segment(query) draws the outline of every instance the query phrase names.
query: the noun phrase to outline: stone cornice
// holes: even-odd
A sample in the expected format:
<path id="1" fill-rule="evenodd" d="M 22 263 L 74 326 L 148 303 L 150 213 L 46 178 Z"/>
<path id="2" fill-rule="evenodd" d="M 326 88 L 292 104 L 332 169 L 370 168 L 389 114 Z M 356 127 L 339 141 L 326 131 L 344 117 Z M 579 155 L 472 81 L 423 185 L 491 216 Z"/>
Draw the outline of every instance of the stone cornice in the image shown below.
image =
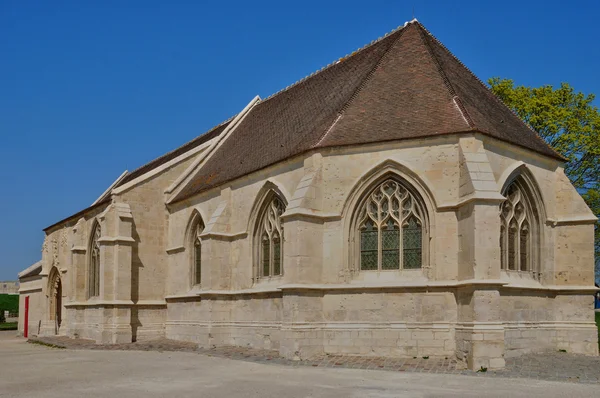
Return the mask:
<path id="1" fill-rule="evenodd" d="M 595 224 L 599 219 L 595 217 L 579 216 L 580 217 L 574 216 L 576 217 L 569 217 L 554 219 L 547 217 L 546 224 L 550 226 L 574 225 L 589 224 Z"/>
<path id="2" fill-rule="evenodd" d="M 323 222 L 340 220 L 342 218 L 341 214 L 333 213 L 327 213 L 304 208 L 297 208 L 290 211 L 285 212 L 280 216 L 284 220 L 290 220 L 301 219 L 309 221 Z"/>
<path id="3" fill-rule="evenodd" d="M 437 209 L 439 211 L 452 211 L 464 206 L 473 202 L 480 203 L 488 203 L 492 205 L 498 205 L 506 199 L 499 193 L 485 192 L 483 193 L 479 192 L 459 199 L 456 203 L 440 203 Z"/>
<path id="4" fill-rule="evenodd" d="M 73 246 L 70 250 L 75 253 L 83 253 L 87 252 L 87 247 L 83 246 Z"/>
<path id="5" fill-rule="evenodd" d="M 356 290 L 389 289 L 416 289 L 460 287 L 475 286 L 483 287 L 484 286 L 501 286 L 508 283 L 501 280 L 475 280 L 453 281 L 409 281 L 387 282 L 353 282 L 345 284 L 286 284 L 277 287 L 282 290 Z"/>
<path id="6" fill-rule="evenodd" d="M 247 238 L 248 234 L 246 231 L 234 233 L 210 232 L 210 231 L 200 235 L 200 240 L 213 240 L 232 241 Z"/>
<path id="7" fill-rule="evenodd" d="M 136 242 L 133 238 L 124 236 L 108 237 L 110 236 L 104 236 L 98 239 L 98 243 L 111 244 L 132 244 Z"/>
<path id="8" fill-rule="evenodd" d="M 165 301 L 184 300 L 188 299 L 193 300 L 199 300 L 200 298 L 197 293 L 185 293 L 187 294 L 173 295 L 169 295 L 165 297 Z"/>
<path id="9" fill-rule="evenodd" d="M 501 287 L 504 289 L 517 289 L 524 290 L 545 291 L 549 291 L 559 293 L 585 293 L 589 293 L 591 294 L 600 290 L 600 289 L 592 285 L 588 286 L 566 285 L 546 285 L 534 286 L 522 285 L 515 283 L 508 283 Z"/>
<path id="10" fill-rule="evenodd" d="M 259 294 L 271 294 L 276 293 L 281 294 L 281 289 L 277 287 L 265 287 L 261 288 L 257 287 L 255 288 L 235 290 L 210 290 L 200 291 L 195 294 L 200 297 L 213 296 L 234 296 L 238 295 Z"/>
<path id="11" fill-rule="evenodd" d="M 65 303 L 64 306 L 67 307 L 84 307 L 107 306 L 147 306 L 166 306 L 166 300 L 140 300 L 136 302 L 129 300 L 89 300 L 91 301 Z"/>
<path id="12" fill-rule="evenodd" d="M 174 254 L 185 251 L 185 247 L 183 246 L 174 246 L 176 247 L 171 247 L 166 249 L 167 254 Z"/>
<path id="13" fill-rule="evenodd" d="M 30 293 L 37 292 L 41 292 L 42 290 L 42 286 L 38 286 L 36 287 L 31 287 L 27 288 L 23 287 L 19 289 L 18 294 Z M 27 281 L 30 282 L 32 281 Z"/>
<path id="14" fill-rule="evenodd" d="M 529 286 L 513 284 L 503 280 L 495 279 L 470 279 L 472 280 L 454 281 L 414 281 L 383 283 L 358 283 L 354 282 L 346 284 L 286 284 L 278 286 L 258 287 L 246 289 L 232 290 L 215 290 L 193 291 L 180 295 L 171 295 L 166 297 L 166 301 L 173 300 L 193 299 L 198 297 L 221 296 L 227 296 L 280 293 L 287 291 L 311 290 L 315 291 L 348 290 L 379 290 L 426 289 L 455 288 L 470 287 L 476 289 L 493 287 L 499 289 L 514 289 L 543 291 L 555 293 L 568 293 L 585 294 L 594 292 L 600 290 L 599 288 L 587 286 L 560 286 L 556 285 L 536 286 Z"/>

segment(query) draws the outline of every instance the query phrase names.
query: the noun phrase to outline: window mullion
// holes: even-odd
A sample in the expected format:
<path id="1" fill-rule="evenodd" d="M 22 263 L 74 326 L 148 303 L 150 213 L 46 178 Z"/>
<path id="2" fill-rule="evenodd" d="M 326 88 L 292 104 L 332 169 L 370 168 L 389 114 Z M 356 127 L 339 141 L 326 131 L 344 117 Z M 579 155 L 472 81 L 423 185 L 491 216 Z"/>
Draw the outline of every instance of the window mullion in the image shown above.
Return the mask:
<path id="1" fill-rule="evenodd" d="M 274 241 L 273 236 L 271 233 L 269 236 L 269 276 L 273 276 L 274 274 Z"/>
<path id="2" fill-rule="evenodd" d="M 404 264 L 403 253 L 404 255 L 403 249 L 403 245 L 404 229 L 402 225 L 402 222 L 399 222 L 399 250 L 399 270 L 403 270 L 404 268 Z"/>
<path id="3" fill-rule="evenodd" d="M 508 263 L 507 259 L 508 253 L 507 247 L 508 241 L 507 242 L 508 234 L 508 225 L 505 219 L 501 219 L 502 226 L 504 231 L 504 233 L 501 237 L 501 255 L 500 253 L 501 261 L 501 270 L 507 270 L 508 268 Z"/>
<path id="4" fill-rule="evenodd" d="M 377 218 L 377 254 L 377 266 L 378 271 L 382 271 L 382 212 L 381 203 L 378 202 L 377 205 L 378 209 Z"/>

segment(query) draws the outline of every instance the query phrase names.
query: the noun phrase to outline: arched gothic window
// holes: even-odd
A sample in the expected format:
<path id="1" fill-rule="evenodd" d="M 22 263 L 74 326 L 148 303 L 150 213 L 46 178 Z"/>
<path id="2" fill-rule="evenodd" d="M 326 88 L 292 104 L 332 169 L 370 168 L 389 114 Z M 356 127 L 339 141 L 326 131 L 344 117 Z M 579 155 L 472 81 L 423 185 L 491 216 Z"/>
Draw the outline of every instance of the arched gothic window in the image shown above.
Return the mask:
<path id="1" fill-rule="evenodd" d="M 100 295 L 100 248 L 98 240 L 101 236 L 101 228 L 99 223 L 96 223 L 92 231 L 89 256 L 88 291 L 89 297 L 96 297 Z"/>
<path id="2" fill-rule="evenodd" d="M 388 179 L 374 189 L 360 205 L 356 225 L 356 232 L 359 244 L 359 256 L 360 270 L 385 270 L 418 269 L 423 267 L 423 256 L 426 239 L 425 213 L 423 204 L 420 198 L 403 184 L 393 179 Z"/>
<path id="3" fill-rule="evenodd" d="M 283 236 L 283 227 L 281 221 L 281 216 L 285 210 L 285 205 L 281 199 L 277 196 L 273 196 L 263 210 L 259 222 L 256 234 L 255 241 L 257 246 L 258 268 L 257 277 L 267 277 L 281 275 L 283 270 L 282 264 L 283 258 L 282 248 Z"/>
<path id="4" fill-rule="evenodd" d="M 537 238 L 536 224 L 536 214 L 526 190 L 526 184 L 521 178 L 517 178 L 506 189 L 504 193 L 506 199 L 500 206 L 500 212 L 501 226 L 500 232 L 501 266 L 503 270 L 530 272 L 535 273 L 536 267 L 534 263 L 536 257 L 534 252 L 535 242 Z"/>
<path id="5" fill-rule="evenodd" d="M 192 276 L 193 284 L 197 285 L 201 284 L 201 267 L 202 263 L 201 254 L 201 241 L 200 236 L 204 229 L 204 225 L 201 218 L 198 215 L 198 219 L 193 225 L 191 239 L 192 237 L 192 254 L 191 258 L 192 262 Z"/>

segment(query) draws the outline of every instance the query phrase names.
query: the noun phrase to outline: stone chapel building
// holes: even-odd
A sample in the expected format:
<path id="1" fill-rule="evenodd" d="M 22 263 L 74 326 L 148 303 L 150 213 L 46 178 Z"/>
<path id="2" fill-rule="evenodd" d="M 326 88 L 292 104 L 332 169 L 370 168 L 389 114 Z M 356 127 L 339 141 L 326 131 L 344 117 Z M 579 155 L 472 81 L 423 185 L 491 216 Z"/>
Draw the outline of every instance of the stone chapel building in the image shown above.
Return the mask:
<path id="1" fill-rule="evenodd" d="M 27 335 L 63 335 L 114 344 L 161 337 L 197 342 L 203 346 L 235 345 L 278 350 L 283 357 L 300 359 L 323 353 L 386 356 L 456 356 L 473 369 L 503 367 L 504 358 L 532 351 L 565 349 L 572 353 L 598 354 L 597 334 L 590 305 L 594 284 L 593 246 L 595 217 L 564 174 L 564 160 L 498 99 L 421 24 L 415 20 L 266 99 L 254 98 L 240 113 L 180 147 L 117 179 L 93 205 L 46 228 L 41 261 L 21 273 L 21 332 L 25 324 L 23 307 L 28 299 Z"/>

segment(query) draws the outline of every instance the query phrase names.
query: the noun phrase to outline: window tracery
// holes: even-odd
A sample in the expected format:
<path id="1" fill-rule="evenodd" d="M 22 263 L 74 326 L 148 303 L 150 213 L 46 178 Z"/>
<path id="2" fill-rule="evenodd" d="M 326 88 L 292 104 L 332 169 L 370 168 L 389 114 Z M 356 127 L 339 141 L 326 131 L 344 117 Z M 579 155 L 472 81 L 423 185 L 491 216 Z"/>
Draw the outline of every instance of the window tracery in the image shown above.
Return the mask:
<path id="1" fill-rule="evenodd" d="M 200 218 L 196 222 L 192 231 L 193 234 L 192 237 L 193 240 L 192 245 L 193 248 L 192 253 L 193 284 L 197 285 L 201 284 L 202 270 L 202 245 L 200 237 L 204 229 L 204 225 L 202 221 Z"/>
<path id="2" fill-rule="evenodd" d="M 258 277 L 266 277 L 282 275 L 282 262 L 283 257 L 282 253 L 283 227 L 281 220 L 281 216 L 285 210 L 285 206 L 282 200 L 276 196 L 273 197 L 264 209 L 257 231 L 258 253 Z"/>
<path id="3" fill-rule="evenodd" d="M 99 240 L 101 236 L 101 229 L 100 224 L 96 223 L 92 232 L 92 238 L 90 246 L 89 269 L 89 286 L 88 293 L 89 297 L 96 297 L 100 295 L 100 249 Z"/>
<path id="4" fill-rule="evenodd" d="M 501 229 L 500 232 L 501 267 L 504 270 L 530 272 L 534 272 L 533 261 L 534 256 L 532 244 L 533 239 L 534 211 L 521 182 L 518 179 L 508 186 L 505 193 L 506 199 L 500 206 Z"/>
<path id="5" fill-rule="evenodd" d="M 417 269 L 422 268 L 423 258 L 424 216 L 420 199 L 402 184 L 394 179 L 388 179 L 374 189 L 360 207 L 357 224 L 360 258 L 360 270 L 386 270 Z"/>

